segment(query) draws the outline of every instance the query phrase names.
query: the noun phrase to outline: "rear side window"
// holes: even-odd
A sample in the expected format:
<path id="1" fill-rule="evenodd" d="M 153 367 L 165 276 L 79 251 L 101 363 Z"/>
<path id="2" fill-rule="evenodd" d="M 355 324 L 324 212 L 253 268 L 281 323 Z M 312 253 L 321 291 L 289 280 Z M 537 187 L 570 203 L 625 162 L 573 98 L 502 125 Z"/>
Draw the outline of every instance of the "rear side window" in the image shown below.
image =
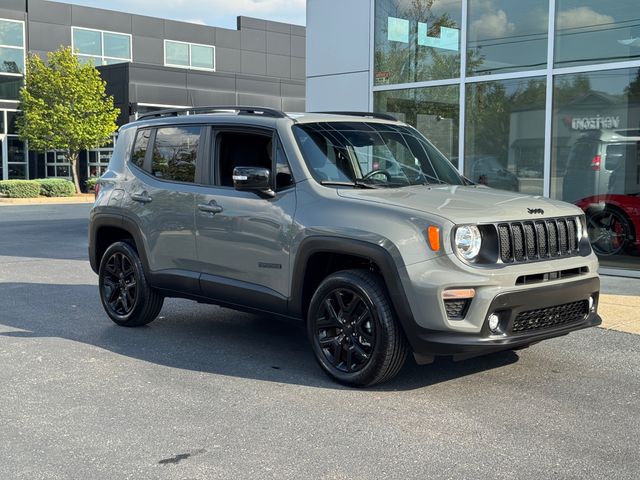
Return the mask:
<path id="1" fill-rule="evenodd" d="M 174 127 L 165 127 L 157 129 L 153 148 L 151 174 L 160 179 L 179 182 L 194 183 L 196 174 L 196 164 L 201 128 L 197 126 L 178 126 Z"/>
<path id="2" fill-rule="evenodd" d="M 144 168 L 144 162 L 147 150 L 150 137 L 151 129 L 142 129 L 137 131 L 136 137 L 131 157 L 131 162 L 137 166 L 142 169 Z"/>

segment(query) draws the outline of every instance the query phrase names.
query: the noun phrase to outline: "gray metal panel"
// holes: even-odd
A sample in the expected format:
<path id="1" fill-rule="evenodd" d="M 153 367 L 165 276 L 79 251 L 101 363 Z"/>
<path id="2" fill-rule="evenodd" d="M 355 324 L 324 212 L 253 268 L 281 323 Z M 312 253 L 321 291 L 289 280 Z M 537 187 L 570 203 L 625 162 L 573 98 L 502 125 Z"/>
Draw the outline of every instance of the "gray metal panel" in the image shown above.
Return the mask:
<path id="1" fill-rule="evenodd" d="M 282 107 L 282 99 L 278 96 L 261 95 L 241 93 L 239 92 L 237 96 L 239 105 L 251 105 L 267 107 L 279 109 L 283 108 Z"/>
<path id="2" fill-rule="evenodd" d="M 306 55 L 306 37 L 302 37 L 293 35 L 291 37 L 291 55 L 297 57 L 304 58 Z"/>
<path id="3" fill-rule="evenodd" d="M 265 79 L 249 78 L 238 76 L 237 79 L 237 90 L 247 93 L 261 94 L 265 95 L 280 96 L 280 81 L 275 79 L 271 80 Z"/>
<path id="4" fill-rule="evenodd" d="M 291 32 L 291 25 L 286 23 L 270 21 L 266 21 L 266 30 L 268 31 L 281 33 L 290 34 Z"/>
<path id="5" fill-rule="evenodd" d="M 132 15 L 132 26 L 134 34 L 144 37 L 163 39 L 165 37 L 164 32 L 164 20 L 157 18 L 139 15 Z"/>
<path id="6" fill-rule="evenodd" d="M 19 9 L 12 9 L 10 10 L 6 8 L 0 8 L 0 18 L 25 21 L 27 16 L 24 10 L 20 11 Z M 1 7 L 5 7 L 4 3 Z"/>
<path id="7" fill-rule="evenodd" d="M 266 54 L 262 53 L 247 51 L 241 51 L 241 69 L 242 73 L 257 75 L 266 75 Z"/>
<path id="8" fill-rule="evenodd" d="M 133 61 L 135 62 L 151 64 L 160 66 L 164 65 L 164 47 L 163 40 L 159 38 L 152 38 L 144 36 L 134 35 L 132 40 L 133 46 Z"/>
<path id="9" fill-rule="evenodd" d="M 259 52 L 266 52 L 266 32 L 261 30 L 251 29 L 243 29 L 241 32 L 241 49 Z"/>
<path id="10" fill-rule="evenodd" d="M 306 27 L 302 26 L 295 25 L 291 25 L 291 34 L 293 35 L 302 36 L 306 36 Z"/>
<path id="11" fill-rule="evenodd" d="M 187 74 L 187 88 L 192 89 L 227 91 L 235 91 L 236 87 L 236 79 L 235 75 L 216 73 L 209 73 L 194 71 L 189 71 Z"/>
<path id="12" fill-rule="evenodd" d="M 167 67 L 146 66 L 137 64 L 130 67 L 130 80 L 132 83 L 136 83 L 156 85 L 169 85 L 182 88 L 186 88 L 186 84 L 187 70 L 176 69 Z"/>
<path id="13" fill-rule="evenodd" d="M 268 76 L 284 78 L 291 78 L 291 57 L 286 55 L 275 55 L 267 54 L 267 74 Z"/>
<path id="14" fill-rule="evenodd" d="M 215 28 L 215 43 L 216 47 L 221 47 L 237 49 L 241 49 L 241 32 L 236 30 L 232 30 L 223 28 Z"/>
<path id="15" fill-rule="evenodd" d="M 223 48 L 225 47 L 216 46 L 216 70 L 220 72 L 241 72 L 241 52 L 239 49 Z"/>
<path id="16" fill-rule="evenodd" d="M 26 12 L 26 0 L 2 0 L 2 8 L 8 10 L 12 10 L 20 12 Z M 14 17 L 9 17 L 12 19 Z"/>
<path id="17" fill-rule="evenodd" d="M 71 4 L 57 3 L 39 0 L 29 0 L 29 10 L 28 14 L 30 24 L 37 22 L 52 24 L 64 25 L 71 26 Z"/>
<path id="18" fill-rule="evenodd" d="M 197 43 L 208 45 L 211 44 L 212 38 L 212 27 L 190 23 L 169 20 L 165 20 L 165 29 L 164 31 L 166 39 Z"/>
<path id="19" fill-rule="evenodd" d="M 147 103 L 165 105 L 189 105 L 191 101 L 189 93 L 185 88 L 162 86 L 164 85 L 156 85 L 132 83 L 130 87 L 131 101 L 138 103 Z"/>
<path id="20" fill-rule="evenodd" d="M 281 93 L 283 97 L 295 97 L 304 98 L 305 94 L 305 85 L 303 82 L 299 83 L 292 83 L 283 81 L 281 84 Z"/>
<path id="21" fill-rule="evenodd" d="M 291 78 L 296 79 L 305 79 L 305 58 L 291 57 Z"/>
<path id="22" fill-rule="evenodd" d="M 272 32 L 266 32 L 266 37 L 267 53 L 275 54 L 280 55 L 291 55 L 291 36 L 287 34 Z"/>
<path id="23" fill-rule="evenodd" d="M 107 30 L 116 32 L 131 33 L 132 17 L 130 14 L 108 10 L 72 5 L 72 10 L 71 17 L 73 26 Z"/>
<path id="24" fill-rule="evenodd" d="M 29 50 L 51 51 L 55 50 L 62 45 L 67 46 L 71 46 L 71 28 L 67 26 L 55 24 L 29 21 L 28 35 L 29 43 Z"/>
<path id="25" fill-rule="evenodd" d="M 240 16 L 238 18 L 238 29 L 243 30 L 247 28 L 262 30 L 266 30 L 266 21 L 259 19 L 250 17 Z"/>
<path id="26" fill-rule="evenodd" d="M 282 110 L 286 112 L 305 112 L 305 98 L 294 98 L 282 97 Z"/>
<path id="27" fill-rule="evenodd" d="M 190 96 L 195 106 L 218 105 L 235 105 L 237 99 L 236 92 L 222 91 L 192 90 L 190 90 Z"/>

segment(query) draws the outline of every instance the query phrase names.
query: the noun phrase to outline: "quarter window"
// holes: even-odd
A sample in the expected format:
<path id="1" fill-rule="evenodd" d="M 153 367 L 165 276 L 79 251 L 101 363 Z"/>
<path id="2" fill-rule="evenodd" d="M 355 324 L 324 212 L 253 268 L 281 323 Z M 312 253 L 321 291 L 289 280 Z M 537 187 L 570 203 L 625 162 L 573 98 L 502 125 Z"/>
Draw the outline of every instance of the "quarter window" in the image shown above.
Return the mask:
<path id="1" fill-rule="evenodd" d="M 150 137 L 151 130 L 149 129 L 138 130 L 131 158 L 132 163 L 133 163 L 140 168 L 144 168 L 144 162 L 147 150 Z"/>
<path id="2" fill-rule="evenodd" d="M 213 46 L 182 42 L 165 40 L 165 65 L 174 67 L 195 69 L 200 70 L 215 71 L 215 47 Z"/>
<path id="3" fill-rule="evenodd" d="M 196 126 L 188 126 L 184 127 L 173 127 L 159 128 L 156 133 L 153 149 L 151 172 L 153 176 L 165 180 L 190 183 L 195 183 L 197 154 L 200 137 L 201 128 Z"/>

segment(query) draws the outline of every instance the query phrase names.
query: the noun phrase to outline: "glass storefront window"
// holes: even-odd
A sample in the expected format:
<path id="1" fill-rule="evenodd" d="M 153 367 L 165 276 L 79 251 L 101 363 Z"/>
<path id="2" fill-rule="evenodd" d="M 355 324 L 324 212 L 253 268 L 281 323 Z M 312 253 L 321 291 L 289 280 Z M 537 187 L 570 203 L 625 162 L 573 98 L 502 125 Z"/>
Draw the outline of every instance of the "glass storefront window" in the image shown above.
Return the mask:
<path id="1" fill-rule="evenodd" d="M 424 135 L 456 166 L 458 165 L 459 113 L 459 86 L 441 86 L 435 87 L 374 92 L 374 111 L 388 113 L 405 122 L 415 127 Z"/>
<path id="2" fill-rule="evenodd" d="M 511 0 L 469 0 L 468 7 L 467 60 L 467 75 L 492 74 L 546 68 L 547 60 L 547 39 L 549 0 L 529 0 L 525 2 L 515 2 Z"/>
<path id="3" fill-rule="evenodd" d="M 19 21 L 0 19 L 0 45 L 24 48 L 23 24 Z"/>
<path id="4" fill-rule="evenodd" d="M 181 42 L 165 40 L 165 65 L 180 68 L 189 68 L 213 71 L 215 70 L 215 47 L 212 46 Z"/>
<path id="5" fill-rule="evenodd" d="M 24 53 L 23 49 L 19 49 L 3 47 L 0 47 L 0 73 L 22 74 L 24 71 Z"/>
<path id="6" fill-rule="evenodd" d="M 574 203 L 582 208 L 587 216 L 587 229 L 594 249 L 604 265 L 622 268 L 640 268 L 640 68 L 627 69 L 556 76 L 554 86 L 551 191 L 552 197 Z"/>
<path id="7" fill-rule="evenodd" d="M 608 2 L 597 0 L 556 0 L 555 66 L 558 67 L 640 59 L 640 2 L 636 0 L 619 0 Z"/>
<path id="8" fill-rule="evenodd" d="M 173 66 L 180 66 L 189 67 L 189 44 L 171 41 L 165 41 L 165 64 Z"/>
<path id="9" fill-rule="evenodd" d="M 393 84 L 452 78 L 460 77 L 460 48 L 461 0 L 375 0 L 375 85 Z"/>
<path id="10" fill-rule="evenodd" d="M 131 48 L 131 36 L 126 34 L 79 28 L 73 26 L 73 48 L 82 63 L 92 62 L 96 66 L 126 62 L 132 61 Z"/>
<path id="11" fill-rule="evenodd" d="M 73 45 L 76 52 L 83 55 L 100 56 L 102 55 L 102 46 L 101 31 L 73 28 Z"/>
<path id="12" fill-rule="evenodd" d="M 127 60 L 131 58 L 131 50 L 130 37 L 127 35 L 106 32 L 103 34 L 104 44 L 104 56 L 119 59 L 123 59 Z"/>
<path id="13" fill-rule="evenodd" d="M 211 70 L 214 68 L 214 49 L 208 46 L 192 45 L 191 48 L 191 66 L 194 68 L 199 68 Z"/>
<path id="14" fill-rule="evenodd" d="M 522 192 L 528 194 L 543 195 L 544 125 L 545 99 L 546 91 L 544 78 L 521 79 L 474 83 L 467 86 L 466 110 L 465 167 L 465 175 L 474 182 L 487 185 L 493 188 Z"/>

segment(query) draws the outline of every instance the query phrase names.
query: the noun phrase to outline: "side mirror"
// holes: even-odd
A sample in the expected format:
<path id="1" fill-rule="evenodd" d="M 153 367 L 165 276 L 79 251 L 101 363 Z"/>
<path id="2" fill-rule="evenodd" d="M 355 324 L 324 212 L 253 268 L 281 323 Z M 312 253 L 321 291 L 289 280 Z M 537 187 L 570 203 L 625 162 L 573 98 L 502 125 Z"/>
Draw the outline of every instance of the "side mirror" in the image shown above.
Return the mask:
<path id="1" fill-rule="evenodd" d="M 234 188 L 239 191 L 251 191 L 271 197 L 275 196 L 275 192 L 271 189 L 270 174 L 270 170 L 265 168 L 255 167 L 235 167 L 233 171 L 233 180 Z"/>

